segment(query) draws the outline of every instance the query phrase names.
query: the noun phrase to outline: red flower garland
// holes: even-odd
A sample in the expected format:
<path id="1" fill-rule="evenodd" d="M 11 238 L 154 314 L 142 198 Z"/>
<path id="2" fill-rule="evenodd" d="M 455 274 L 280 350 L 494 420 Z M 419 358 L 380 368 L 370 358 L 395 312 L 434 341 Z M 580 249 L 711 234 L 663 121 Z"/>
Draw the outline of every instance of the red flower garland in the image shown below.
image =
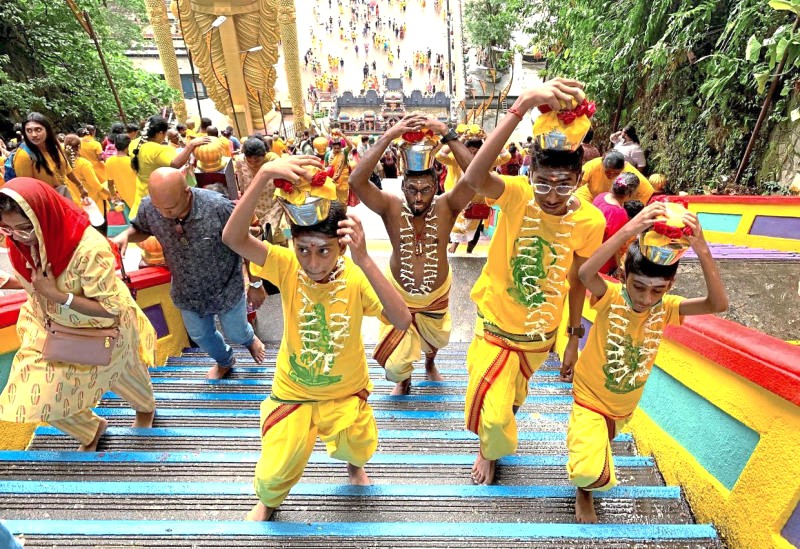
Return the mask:
<path id="1" fill-rule="evenodd" d="M 288 193 L 294 192 L 294 184 L 287 180 L 283 179 L 275 179 L 273 183 L 275 187 L 280 189 Z"/>
<path id="2" fill-rule="evenodd" d="M 433 132 L 429 129 L 424 129 L 426 130 L 412 131 L 403 133 L 401 137 L 406 142 L 414 144 L 419 142 L 423 140 L 427 136 L 433 135 Z"/>
<path id="3" fill-rule="evenodd" d="M 568 125 L 575 121 L 580 116 L 584 115 L 588 118 L 592 118 L 596 111 L 596 104 L 585 99 L 584 101 L 572 110 L 560 110 L 557 114 L 558 119 L 564 124 Z M 541 113 L 546 113 L 552 110 L 547 104 L 538 107 Z"/>
<path id="4" fill-rule="evenodd" d="M 679 227 L 672 226 L 663 221 L 658 221 L 654 223 L 652 230 L 671 239 L 677 240 L 682 238 L 685 236 L 689 236 L 693 235 L 693 231 L 689 226 Z"/>
<path id="5" fill-rule="evenodd" d="M 332 178 L 334 174 L 333 166 L 329 166 L 326 170 L 322 170 L 318 172 L 312 177 L 310 185 L 314 187 L 319 187 L 323 186 L 328 178 Z"/>

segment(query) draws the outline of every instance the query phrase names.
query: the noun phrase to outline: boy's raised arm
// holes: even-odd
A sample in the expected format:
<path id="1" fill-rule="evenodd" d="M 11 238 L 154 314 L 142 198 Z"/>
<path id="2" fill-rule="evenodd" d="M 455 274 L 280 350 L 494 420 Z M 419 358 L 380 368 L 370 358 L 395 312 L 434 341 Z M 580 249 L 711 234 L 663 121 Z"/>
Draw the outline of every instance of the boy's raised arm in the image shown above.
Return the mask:
<path id="1" fill-rule="evenodd" d="M 387 320 L 396 328 L 400 330 L 407 330 L 411 324 L 411 315 L 401 296 L 394 288 L 368 254 L 362 225 L 359 219 L 352 213 L 348 213 L 346 219 L 339 222 L 339 231 L 340 243 L 349 246 L 354 263 L 360 267 L 366 276 L 381 302 L 384 308 L 383 313 Z"/>
<path id="2" fill-rule="evenodd" d="M 585 97 L 582 91 L 582 84 L 573 80 L 556 78 L 523 92 L 491 133 L 470 164 L 463 177 L 464 181 L 474 192 L 492 199 L 498 199 L 502 194 L 506 185 L 499 176 L 490 172 L 493 163 L 504 147 L 517 125 L 524 119 L 525 115 L 530 109 L 539 105 L 546 104 L 556 111 L 560 110 L 562 106 L 571 104 L 574 98 L 579 104 Z"/>
<path id="3" fill-rule="evenodd" d="M 371 210 L 380 215 L 384 215 L 388 209 L 391 202 L 390 195 L 379 189 L 368 180 L 370 176 L 386 150 L 394 139 L 400 137 L 404 132 L 417 130 L 426 119 L 420 114 L 408 114 L 392 127 L 387 130 L 359 161 L 349 176 L 349 184 L 360 200 Z"/>
<path id="4" fill-rule="evenodd" d="M 267 250 L 263 243 L 249 232 L 249 228 L 258 200 L 270 180 L 280 178 L 296 183 L 301 177 L 306 175 L 305 169 L 311 167 L 323 168 L 321 162 L 314 156 L 288 156 L 265 164 L 259 169 L 252 182 L 236 205 L 223 231 L 222 238 L 223 242 L 234 251 L 247 260 L 262 266 L 266 260 Z"/>
<path id="5" fill-rule="evenodd" d="M 606 291 L 606 282 L 599 274 L 600 269 L 630 238 L 639 234 L 653 225 L 658 218 L 665 216 L 666 210 L 663 203 L 656 202 L 645 207 L 645 208 L 598 248 L 592 256 L 584 262 L 579 271 L 579 277 L 584 286 L 598 299 L 602 298 Z"/>
<path id="6" fill-rule="evenodd" d="M 693 235 L 687 237 L 699 260 L 703 273 L 707 289 L 707 295 L 703 298 L 690 298 L 682 301 L 679 308 L 679 314 L 683 316 L 718 313 L 726 310 L 728 306 L 728 297 L 725 289 L 705 238 L 700 223 L 694 213 L 688 212 L 683 217 L 684 223 L 692 229 Z"/>

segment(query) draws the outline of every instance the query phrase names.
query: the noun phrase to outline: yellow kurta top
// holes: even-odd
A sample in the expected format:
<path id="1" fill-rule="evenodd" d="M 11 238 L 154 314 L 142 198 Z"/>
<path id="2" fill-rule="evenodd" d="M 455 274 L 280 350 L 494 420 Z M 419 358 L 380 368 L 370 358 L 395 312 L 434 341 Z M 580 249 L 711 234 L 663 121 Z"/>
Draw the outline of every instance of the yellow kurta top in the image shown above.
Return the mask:
<path id="1" fill-rule="evenodd" d="M 129 208 L 133 205 L 136 194 L 136 183 L 137 177 L 136 172 L 132 169 L 130 164 L 131 158 L 126 155 L 124 156 L 116 155 L 106 159 L 106 172 L 108 181 L 112 181 L 116 191 Z"/>
<path id="2" fill-rule="evenodd" d="M 680 325 L 682 321 L 679 310 L 683 297 L 666 294 L 660 303 L 641 313 L 634 311 L 627 303 L 620 283 L 607 283 L 606 293 L 591 306 L 597 311 L 595 322 L 589 333 L 587 342 L 576 365 L 573 383 L 574 398 L 576 403 L 614 419 L 624 419 L 632 414 L 641 398 L 645 383 L 649 377 L 663 334 L 664 327 L 668 325 Z"/>
<path id="3" fill-rule="evenodd" d="M 361 334 L 362 316 L 380 316 L 383 309 L 382 305 L 363 272 L 350 258 L 342 256 L 334 280 L 324 284 L 316 284 L 304 272 L 297 259 L 294 250 L 268 244 L 268 255 L 264 265 L 260 266 L 251 263 L 250 270 L 256 275 L 267 280 L 280 288 L 284 322 L 284 331 L 277 359 L 275 376 L 272 388 L 272 398 L 284 401 L 318 401 L 348 397 L 364 389 L 372 391 Z"/>
<path id="4" fill-rule="evenodd" d="M 62 291 L 96 299 L 107 311 L 119 315 L 120 336 L 109 366 L 95 366 L 46 362 L 40 353 L 45 339 L 45 315 L 39 298 L 34 297 L 31 283 L 18 276 L 30 298 L 22 305 L 16 328 L 20 343 L 20 348 L 13 360 L 7 385 L 0 396 L 0 420 L 15 422 L 36 422 L 62 419 L 95 405 L 125 370 L 145 369 L 153 365 L 156 335 L 149 321 L 133 299 L 123 281 L 117 277 L 114 270 L 115 260 L 106 239 L 92 227 L 87 227 L 69 265 L 56 279 L 57 287 Z M 74 327 L 107 327 L 113 324 L 113 319 L 90 317 L 41 298 L 46 305 L 46 315 L 61 324 Z"/>
<path id="5" fill-rule="evenodd" d="M 105 164 L 101 159 L 102 149 L 102 145 L 91 136 L 86 136 L 81 139 L 80 156 L 91 162 L 93 168 L 100 182 L 106 182 L 106 175 Z"/>
<path id="6" fill-rule="evenodd" d="M 489 247 L 487 261 L 471 292 L 471 297 L 487 323 L 513 334 L 542 335 L 556 329 L 560 323 L 563 305 L 568 293 L 567 276 L 573 261 L 573 253 L 587 258 L 601 245 L 605 223 L 602 213 L 590 204 L 580 201 L 575 209 L 563 216 L 554 216 L 545 213 L 536 205 L 532 190 L 525 176 L 501 176 L 505 183 L 505 191 L 496 201 L 488 200 L 500 207 L 502 214 Z"/>
<path id="7" fill-rule="evenodd" d="M 177 150 L 170 146 L 152 142 L 146 142 L 141 145 L 138 153 L 139 169 L 137 173 L 136 193 L 133 204 L 130 210 L 129 219 L 134 219 L 138 212 L 138 208 L 142 198 L 149 195 L 148 186 L 149 178 L 153 171 L 161 167 L 168 167 L 177 155 Z"/>
<path id="8" fill-rule="evenodd" d="M 22 147 L 18 147 L 17 151 L 14 157 L 14 170 L 17 177 L 31 177 L 49 184 L 54 187 L 64 185 L 67 179 L 67 174 L 71 173 L 72 169 L 62 153 L 60 160 L 61 168 L 57 168 L 53 160 L 45 151 L 44 154 L 45 161 L 53 174 L 49 176 L 44 169 L 40 170 L 36 169 L 34 161 L 30 156 Z"/>
<path id="9" fill-rule="evenodd" d="M 284 141 L 280 139 L 274 139 L 272 145 L 271 151 L 279 155 L 280 156 L 287 152 L 288 148 Z"/>
<path id="10" fill-rule="evenodd" d="M 334 178 L 338 190 L 345 190 L 349 189 L 349 176 L 351 172 L 351 168 L 349 162 L 345 162 L 345 156 L 344 152 L 340 152 L 339 154 L 330 156 L 329 165 L 334 167 Z"/>
<path id="11" fill-rule="evenodd" d="M 73 173 L 83 185 L 86 190 L 89 197 L 95 202 L 102 213 L 105 204 L 106 212 L 108 208 L 107 200 L 110 196 L 107 186 L 99 180 L 90 161 L 82 157 L 77 157 L 73 169 Z M 79 189 L 69 180 L 67 180 L 67 185 L 76 204 L 81 205 L 81 199 Z"/>
<path id="12" fill-rule="evenodd" d="M 217 139 L 221 150 L 222 150 L 222 156 L 229 157 L 233 156 L 233 148 L 232 141 L 226 137 L 220 135 Z"/>
<path id="13" fill-rule="evenodd" d="M 578 196 L 586 202 L 591 203 L 600 194 L 604 192 L 610 192 L 613 182 L 605 176 L 605 170 L 602 164 L 602 158 L 598 157 L 587 162 L 583 165 L 582 185 L 576 190 L 575 195 Z M 624 164 L 623 172 L 629 172 L 635 174 L 639 180 L 639 185 L 636 193 L 627 200 L 640 200 L 646 205 L 652 195 L 654 190 L 648 179 L 641 174 L 635 167 L 626 161 Z"/>
<path id="14" fill-rule="evenodd" d="M 463 174 L 461 169 L 452 152 L 445 154 L 437 153 L 436 160 L 447 167 L 447 172 L 444 183 L 444 189 L 446 192 L 452 190 Z M 492 164 L 492 168 L 505 164 L 510 160 L 511 156 L 507 150 L 503 149 Z M 475 197 L 480 198 L 480 195 L 475 195 Z"/>

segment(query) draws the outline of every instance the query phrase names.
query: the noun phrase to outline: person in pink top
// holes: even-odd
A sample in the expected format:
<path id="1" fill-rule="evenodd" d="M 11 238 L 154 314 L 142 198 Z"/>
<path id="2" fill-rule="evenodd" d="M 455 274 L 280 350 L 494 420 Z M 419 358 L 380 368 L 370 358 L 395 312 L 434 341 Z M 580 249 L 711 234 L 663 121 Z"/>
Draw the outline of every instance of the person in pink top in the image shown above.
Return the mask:
<path id="1" fill-rule="evenodd" d="M 624 226 L 630 218 L 622 204 L 635 193 L 639 185 L 639 181 L 635 174 L 628 172 L 622 172 L 614 181 L 610 192 L 601 193 L 594 199 L 593 203 L 603 214 L 606 220 L 606 224 L 602 242 L 606 241 Z M 599 273 L 612 275 L 616 270 L 619 263 L 619 253 L 609 259 L 600 269 Z"/>

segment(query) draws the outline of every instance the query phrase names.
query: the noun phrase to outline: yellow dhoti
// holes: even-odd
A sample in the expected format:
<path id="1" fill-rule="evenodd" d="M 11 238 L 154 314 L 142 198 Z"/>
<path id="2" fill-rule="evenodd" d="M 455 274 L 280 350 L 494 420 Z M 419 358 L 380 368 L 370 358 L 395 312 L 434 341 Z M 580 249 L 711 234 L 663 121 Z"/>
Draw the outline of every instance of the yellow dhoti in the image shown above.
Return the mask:
<path id="1" fill-rule="evenodd" d="M 301 477 L 313 449 L 317 436 L 325 443 L 330 457 L 361 467 L 370 459 L 377 447 L 377 428 L 371 406 L 365 401 L 368 394 L 365 389 L 360 394 L 344 398 L 317 402 L 286 403 L 267 398 L 261 405 L 262 452 L 255 470 L 254 486 L 257 496 L 264 505 L 271 508 L 278 507 Z"/>
<path id="2" fill-rule="evenodd" d="M 382 324 L 378 343 L 373 354 L 376 361 L 385 368 L 387 380 L 398 383 L 410 378 L 413 371 L 413 362 L 419 359 L 421 352 L 432 353 L 448 344 L 451 331 L 451 316 L 449 310 L 449 294 L 453 274 L 449 273 L 444 283 L 431 293 L 422 295 L 411 294 L 404 290 L 391 275 L 387 277 L 402 297 L 412 315 L 412 325 L 406 330 L 398 330 L 390 324 Z"/>
<path id="3" fill-rule="evenodd" d="M 514 453 L 517 447 L 517 427 L 512 406 L 521 406 L 528 394 L 528 380 L 547 357 L 554 342 L 554 334 L 547 334 L 545 340 L 531 341 L 525 336 L 506 334 L 499 335 L 494 327 L 485 326 L 480 316 L 476 322 L 475 335 L 467 354 L 467 365 L 469 377 L 466 395 L 465 420 L 467 429 L 479 435 L 481 455 L 488 460 L 495 460 Z"/>
<path id="4" fill-rule="evenodd" d="M 629 419 L 615 420 L 574 402 L 570 416 L 567 435 L 568 459 L 567 470 L 570 481 L 576 486 L 585 490 L 605 491 L 614 487 L 617 483 L 612 457 L 611 442 L 616 435 L 627 423 Z"/>

